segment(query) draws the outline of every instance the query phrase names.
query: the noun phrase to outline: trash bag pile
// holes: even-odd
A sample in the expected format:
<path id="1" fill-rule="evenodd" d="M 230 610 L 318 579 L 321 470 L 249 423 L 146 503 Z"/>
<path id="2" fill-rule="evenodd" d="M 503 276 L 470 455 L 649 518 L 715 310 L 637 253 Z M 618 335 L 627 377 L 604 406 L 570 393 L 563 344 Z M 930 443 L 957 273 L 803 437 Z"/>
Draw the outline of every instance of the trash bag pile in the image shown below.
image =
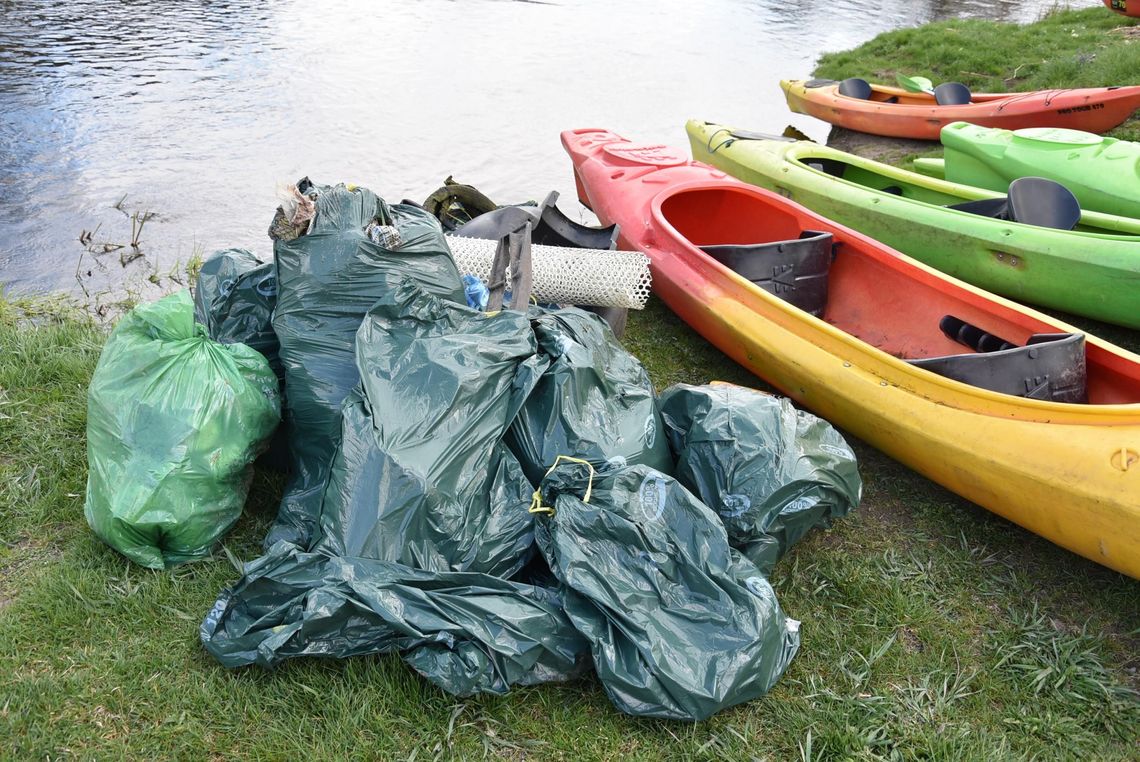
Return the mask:
<path id="1" fill-rule="evenodd" d="M 284 383 L 290 479 L 262 557 L 244 565 L 241 578 L 221 594 L 199 629 L 204 646 L 222 665 L 272 667 L 289 658 L 396 653 L 433 684 L 460 697 L 595 674 L 617 708 L 635 715 L 695 721 L 766 693 L 782 675 L 799 647 L 799 623 L 783 614 L 767 577 L 777 559 L 812 527 L 823 526 L 857 506 L 861 488 L 853 452 L 831 426 L 775 397 L 730 385 L 672 387 L 658 398 L 645 370 L 598 316 L 573 307 L 484 312 L 471 306 L 438 219 L 414 203 L 389 204 L 365 188 L 304 182 L 294 187 L 273 220 L 274 262 L 264 265 L 242 252 L 222 252 L 204 268 L 198 291 L 199 327 L 186 318 L 202 349 L 256 364 L 257 405 L 216 414 L 225 422 L 266 408 L 268 424 L 227 427 L 231 471 L 249 465 L 275 424 L 276 366 Z M 106 479 L 122 479 L 124 470 L 95 475 L 99 453 L 116 452 L 129 461 L 149 420 L 142 417 L 92 443 L 93 487 L 89 486 L 89 517 L 112 514 L 90 504 Z M 185 383 L 205 414 L 209 389 L 228 384 L 237 396 L 240 378 Z M 167 543 L 167 558 L 208 548 L 205 536 L 174 548 L 169 535 L 157 528 L 150 541 Z M 166 450 L 198 463 L 198 443 L 177 447 L 177 426 L 165 420 Z M 102 369 L 128 354 L 108 346 L 91 390 L 117 385 Z M 228 505 L 240 507 L 244 492 L 227 480 Z M 198 508 L 170 492 L 167 507 Z M 197 372 L 166 360 L 166 373 Z M 268 299 L 268 276 L 275 276 L 276 292 Z M 132 315 L 114 335 L 144 318 Z"/>

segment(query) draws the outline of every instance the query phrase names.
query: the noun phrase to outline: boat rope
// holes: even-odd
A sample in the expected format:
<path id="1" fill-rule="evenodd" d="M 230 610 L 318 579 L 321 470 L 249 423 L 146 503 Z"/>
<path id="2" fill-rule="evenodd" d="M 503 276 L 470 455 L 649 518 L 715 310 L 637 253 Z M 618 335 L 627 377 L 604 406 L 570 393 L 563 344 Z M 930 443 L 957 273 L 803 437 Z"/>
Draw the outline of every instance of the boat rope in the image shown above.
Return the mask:
<path id="1" fill-rule="evenodd" d="M 1007 105 L 1012 105 L 1030 97 L 1040 96 L 1042 92 L 1046 93 L 1043 102 L 1043 106 L 1050 106 L 1054 98 L 1069 91 L 1068 89 L 1055 89 L 1046 91 L 1032 91 L 1023 93 L 1003 100 L 1001 104 L 996 108 L 998 112 L 1003 111 Z"/>
<path id="2" fill-rule="evenodd" d="M 729 146 L 737 140 L 732 136 L 732 132 L 727 128 L 720 128 L 709 136 L 706 147 L 710 154 L 714 154 L 722 148 Z M 728 133 L 728 137 L 713 147 L 712 142 L 721 132 Z"/>

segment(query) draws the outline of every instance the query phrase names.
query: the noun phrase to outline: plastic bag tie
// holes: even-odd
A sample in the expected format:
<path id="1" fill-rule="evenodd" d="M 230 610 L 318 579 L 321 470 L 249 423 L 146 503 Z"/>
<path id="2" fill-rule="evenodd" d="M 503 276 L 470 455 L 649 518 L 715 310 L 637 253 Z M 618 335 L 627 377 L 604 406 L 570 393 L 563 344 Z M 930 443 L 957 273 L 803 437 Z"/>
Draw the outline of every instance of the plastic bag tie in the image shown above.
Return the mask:
<path id="1" fill-rule="evenodd" d="M 592 493 L 593 480 L 596 472 L 592 464 L 587 460 L 567 455 L 559 454 L 545 474 L 548 475 L 554 471 L 563 460 L 584 465 L 589 469 L 590 474 L 586 491 L 583 502 L 588 504 Z M 550 506 L 542 506 L 541 487 L 533 492 L 529 513 L 545 513 L 553 516 L 556 510 Z"/>

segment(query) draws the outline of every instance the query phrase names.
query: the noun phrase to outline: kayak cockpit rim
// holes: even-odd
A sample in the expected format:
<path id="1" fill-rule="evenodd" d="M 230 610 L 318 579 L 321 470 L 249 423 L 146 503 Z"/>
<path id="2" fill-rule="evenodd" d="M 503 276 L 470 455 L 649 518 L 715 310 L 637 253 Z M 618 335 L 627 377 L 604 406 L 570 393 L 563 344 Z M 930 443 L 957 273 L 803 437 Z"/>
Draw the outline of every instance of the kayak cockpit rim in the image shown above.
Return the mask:
<path id="1" fill-rule="evenodd" d="M 671 236 L 702 267 L 710 269 L 729 283 L 785 314 L 790 324 L 801 323 L 811 330 L 825 335 L 845 348 L 849 360 L 854 361 L 861 355 L 889 370 L 894 379 L 883 377 L 884 382 L 906 387 L 902 380 L 910 376 L 921 377 L 924 383 L 941 388 L 950 395 L 1005 405 L 1011 415 L 1028 417 L 1037 420 L 1062 419 L 1076 423 L 1092 423 L 1088 416 L 1095 416 L 1097 424 L 1105 424 L 1109 418 L 1120 418 L 1121 422 L 1134 418 L 1140 402 L 1140 357 L 1086 335 L 1086 354 L 1090 349 L 1116 356 L 1130 364 L 1137 379 L 1136 397 L 1134 401 L 1084 404 L 1046 401 L 998 393 L 953 380 L 913 365 L 822 319 L 814 316 L 769 293 L 704 252 L 674 225 L 665 206 L 685 196 L 703 192 L 729 193 L 756 199 L 758 209 L 771 208 L 772 202 L 763 190 L 743 185 L 726 186 L 720 182 L 698 180 L 678 184 L 660 192 L 650 201 L 650 213 L 663 232 Z M 840 248 L 838 256 L 844 256 L 844 247 L 853 255 L 875 259 L 877 254 L 902 260 L 908 268 L 952 283 L 965 292 L 982 295 L 1000 307 L 1026 313 L 1058 332 L 1083 332 L 1060 321 L 1018 306 L 1000 297 L 987 294 L 890 249 L 868 249 L 859 255 L 850 250 L 856 247 L 849 244 Z M 1090 389 L 1094 382 L 1094 375 L 1100 364 L 1089 360 Z M 951 401 L 934 400 L 959 407 Z M 1079 416 L 1071 415 L 1079 409 Z"/>
<path id="2" fill-rule="evenodd" d="M 976 220 L 979 215 L 947 206 L 951 203 L 1006 198 L 1005 194 L 991 190 L 958 184 L 939 178 L 922 175 L 854 155 L 835 151 L 829 147 L 799 141 L 784 148 L 783 159 L 801 170 L 823 175 L 834 181 L 871 192 L 895 196 L 905 201 L 942 207 L 949 213 L 964 215 Z M 1094 211 L 1082 210 L 1078 226 L 1069 232 L 1083 236 L 1092 236 L 1100 239 L 1134 241 L 1140 244 L 1140 221 Z M 811 165 L 811 159 L 854 168 L 863 173 L 890 179 L 899 193 L 853 180 L 843 174 L 838 174 Z M 923 192 L 944 196 L 943 203 L 907 196 L 903 190 L 908 187 L 916 188 Z"/>

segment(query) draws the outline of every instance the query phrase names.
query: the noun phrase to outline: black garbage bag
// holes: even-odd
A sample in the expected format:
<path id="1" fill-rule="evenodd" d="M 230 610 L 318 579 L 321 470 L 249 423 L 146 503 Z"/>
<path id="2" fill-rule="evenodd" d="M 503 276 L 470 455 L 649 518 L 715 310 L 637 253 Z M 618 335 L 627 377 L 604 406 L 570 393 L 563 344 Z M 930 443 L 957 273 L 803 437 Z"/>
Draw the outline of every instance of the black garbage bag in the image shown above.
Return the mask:
<path id="1" fill-rule="evenodd" d="M 384 294 L 389 275 L 406 274 L 434 295 L 463 304 L 466 296 L 437 219 L 413 204 L 390 205 L 367 189 L 303 184 L 307 199 L 315 197 L 315 215 L 305 233 L 291 240 L 277 239 L 274 245 L 279 294 L 272 324 L 279 339 L 288 393 L 286 415 L 293 455 L 292 474 L 275 523 L 266 537 L 266 548 L 281 539 L 307 547 L 315 533 L 330 464 L 340 438 L 342 401 L 359 380 L 354 357 L 355 334 L 367 310 Z"/>
<path id="2" fill-rule="evenodd" d="M 826 527 L 858 505 L 862 486 L 854 453 L 830 423 L 809 413 L 797 410 L 789 400 L 738 386 L 720 383 L 706 386 L 673 385 L 661 395 L 660 406 L 677 464 L 675 476 L 721 517 L 731 542 L 767 575 L 778 559 L 813 527 Z"/>
<path id="3" fill-rule="evenodd" d="M 566 586 L 564 606 L 571 621 L 590 643 L 595 669 L 609 697 L 619 709 L 630 714 L 688 720 L 701 720 L 724 708 L 758 697 L 774 686 L 799 648 L 799 623 L 784 616 L 771 587 L 757 567 L 729 546 L 725 531 L 716 515 L 673 479 L 643 465 L 595 473 L 587 466 L 561 461 L 542 482 L 536 540 L 553 573 Z"/>
<path id="4" fill-rule="evenodd" d="M 264 557 L 245 565 L 241 579 L 222 593 L 199 629 L 204 647 L 227 668 L 255 664 L 271 668 L 285 659 L 306 656 L 341 658 L 398 651 L 410 665 L 442 689 L 461 696 L 480 692 L 505 693 L 511 686 L 570 679 L 588 667 L 587 645 L 564 615 L 557 590 L 511 582 L 486 574 L 415 570 L 397 563 L 305 552 L 284 541 L 272 547 Z"/>
<path id="5" fill-rule="evenodd" d="M 617 342 L 605 320 L 574 307 L 547 312 L 532 311 L 532 325 L 541 351 L 551 363 L 508 432 L 507 441 L 532 483 L 537 486 L 557 456 L 567 455 L 588 460 L 597 467 L 610 463 L 618 465 L 644 464 L 669 474 L 674 468 L 651 380 L 640 362 Z"/>
<path id="6" fill-rule="evenodd" d="M 406 277 L 397 281 L 368 313 L 357 334 L 356 359 L 361 378 L 360 392 L 349 396 L 343 410 L 342 442 L 333 464 L 321 514 L 321 539 L 313 548 L 330 554 L 396 561 L 419 569 L 477 571 L 509 578 L 533 555 L 533 517 L 528 511 L 533 490 L 514 456 L 502 442 L 503 434 L 535 384 L 547 360 L 537 354 L 534 336 L 524 312 L 504 311 L 491 315 L 432 296 Z"/>
<path id="7" fill-rule="evenodd" d="M 252 253 L 243 249 L 225 249 L 214 252 L 203 264 L 199 272 L 194 293 L 195 320 L 206 327 L 210 338 L 223 344 L 242 343 L 258 351 L 265 356 L 278 378 L 284 380 L 284 371 L 279 358 L 279 343 L 272 324 L 272 317 L 277 297 L 277 284 L 275 268 L 273 262 L 263 263 Z"/>

